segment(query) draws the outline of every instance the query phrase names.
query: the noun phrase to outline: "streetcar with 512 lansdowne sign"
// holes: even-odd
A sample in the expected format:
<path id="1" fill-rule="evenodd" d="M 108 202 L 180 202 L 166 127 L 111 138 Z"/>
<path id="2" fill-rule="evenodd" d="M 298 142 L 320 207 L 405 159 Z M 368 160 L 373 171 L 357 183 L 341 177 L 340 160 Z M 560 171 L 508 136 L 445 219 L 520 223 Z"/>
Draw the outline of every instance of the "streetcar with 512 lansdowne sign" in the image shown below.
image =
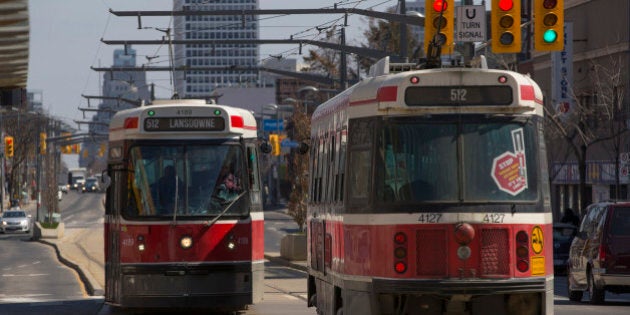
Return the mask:
<path id="1" fill-rule="evenodd" d="M 262 299 L 264 272 L 264 227 L 258 159 L 259 151 L 270 151 L 258 147 L 256 122 L 252 113 L 244 109 L 207 103 L 202 100 L 169 100 L 118 112 L 112 119 L 110 125 L 107 173 L 111 183 L 107 190 L 105 222 L 105 301 L 113 305 L 129 308 L 201 308 L 222 311 L 241 310 Z"/>
<path id="2" fill-rule="evenodd" d="M 543 97 L 540 88 L 529 76 L 509 71 L 478 68 L 449 68 L 416 70 L 411 64 L 392 64 L 385 58 L 372 67 L 370 76 L 319 106 L 313 114 L 311 123 L 310 178 L 307 223 L 308 233 L 308 305 L 317 308 L 319 314 L 553 314 L 553 289 L 552 222 L 543 126 Z"/>

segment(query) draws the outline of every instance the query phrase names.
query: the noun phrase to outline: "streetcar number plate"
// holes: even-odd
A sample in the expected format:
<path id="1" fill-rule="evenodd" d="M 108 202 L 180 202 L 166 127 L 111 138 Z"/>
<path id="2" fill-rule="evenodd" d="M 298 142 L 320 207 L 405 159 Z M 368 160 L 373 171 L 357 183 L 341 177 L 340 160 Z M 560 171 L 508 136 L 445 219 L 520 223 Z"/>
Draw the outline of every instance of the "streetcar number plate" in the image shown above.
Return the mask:
<path id="1" fill-rule="evenodd" d="M 485 215 L 483 221 L 485 223 L 502 223 L 504 222 L 505 214 L 501 213 L 489 213 Z"/>
<path id="2" fill-rule="evenodd" d="M 436 223 L 440 222 L 442 215 L 441 213 L 422 213 L 419 218 L 418 221 L 418 222 L 425 223 Z"/>

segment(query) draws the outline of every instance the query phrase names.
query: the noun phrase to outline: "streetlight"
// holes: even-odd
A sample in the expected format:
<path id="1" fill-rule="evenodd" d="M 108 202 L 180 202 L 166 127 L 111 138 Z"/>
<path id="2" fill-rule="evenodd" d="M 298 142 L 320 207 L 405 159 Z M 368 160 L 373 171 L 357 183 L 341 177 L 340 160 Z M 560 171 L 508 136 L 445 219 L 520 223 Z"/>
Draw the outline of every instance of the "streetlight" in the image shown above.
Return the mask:
<path id="1" fill-rule="evenodd" d="M 297 93 L 301 95 L 302 94 L 304 94 L 303 100 L 304 100 L 305 115 L 308 115 L 308 110 L 307 99 L 306 97 L 308 93 L 309 92 L 313 93 L 314 92 L 319 92 L 319 90 L 317 87 L 311 86 L 305 86 L 297 90 Z"/>

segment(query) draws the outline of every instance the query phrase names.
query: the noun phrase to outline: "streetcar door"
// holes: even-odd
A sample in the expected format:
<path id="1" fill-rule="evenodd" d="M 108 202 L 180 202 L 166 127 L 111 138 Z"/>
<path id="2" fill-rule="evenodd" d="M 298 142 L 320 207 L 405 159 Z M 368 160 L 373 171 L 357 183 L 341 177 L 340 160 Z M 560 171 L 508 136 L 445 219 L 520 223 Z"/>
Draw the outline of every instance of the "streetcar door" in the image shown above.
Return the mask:
<path id="1" fill-rule="evenodd" d="M 124 196 L 123 192 L 126 181 L 127 172 L 123 171 L 122 165 L 118 167 L 112 167 L 109 175 L 111 176 L 111 184 L 107 190 L 105 206 L 106 210 L 105 221 L 106 225 L 104 230 L 105 250 L 105 298 L 106 302 L 118 304 L 121 300 L 121 282 L 122 284 L 120 261 L 120 239 L 119 235 L 120 231 L 121 211 L 121 207 L 125 206 L 122 196 Z"/>

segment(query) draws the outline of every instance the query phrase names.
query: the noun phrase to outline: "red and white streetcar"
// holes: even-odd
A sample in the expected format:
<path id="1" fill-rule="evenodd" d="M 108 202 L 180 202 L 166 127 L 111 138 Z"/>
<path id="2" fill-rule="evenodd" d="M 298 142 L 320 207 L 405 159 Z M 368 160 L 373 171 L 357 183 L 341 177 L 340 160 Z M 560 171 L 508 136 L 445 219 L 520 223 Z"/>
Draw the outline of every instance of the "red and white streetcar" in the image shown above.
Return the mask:
<path id="1" fill-rule="evenodd" d="M 515 72 L 477 68 L 452 68 L 413 70 L 411 65 L 391 65 L 385 58 L 374 66 L 370 77 L 351 87 L 318 107 L 312 116 L 310 162 L 310 186 L 308 206 L 308 305 L 315 306 L 320 314 L 553 314 L 552 219 L 543 128 L 543 98 L 540 88 L 530 77 Z"/>
<path id="2" fill-rule="evenodd" d="M 263 292 L 264 266 L 264 225 L 261 198 L 256 121 L 251 113 L 243 109 L 211 104 L 196 100 L 169 100 L 118 112 L 111 120 L 108 155 L 108 176 L 111 182 L 107 191 L 105 225 L 105 274 L 106 280 L 105 301 L 114 305 L 133 308 L 205 308 L 230 311 L 242 309 L 261 300 Z"/>

